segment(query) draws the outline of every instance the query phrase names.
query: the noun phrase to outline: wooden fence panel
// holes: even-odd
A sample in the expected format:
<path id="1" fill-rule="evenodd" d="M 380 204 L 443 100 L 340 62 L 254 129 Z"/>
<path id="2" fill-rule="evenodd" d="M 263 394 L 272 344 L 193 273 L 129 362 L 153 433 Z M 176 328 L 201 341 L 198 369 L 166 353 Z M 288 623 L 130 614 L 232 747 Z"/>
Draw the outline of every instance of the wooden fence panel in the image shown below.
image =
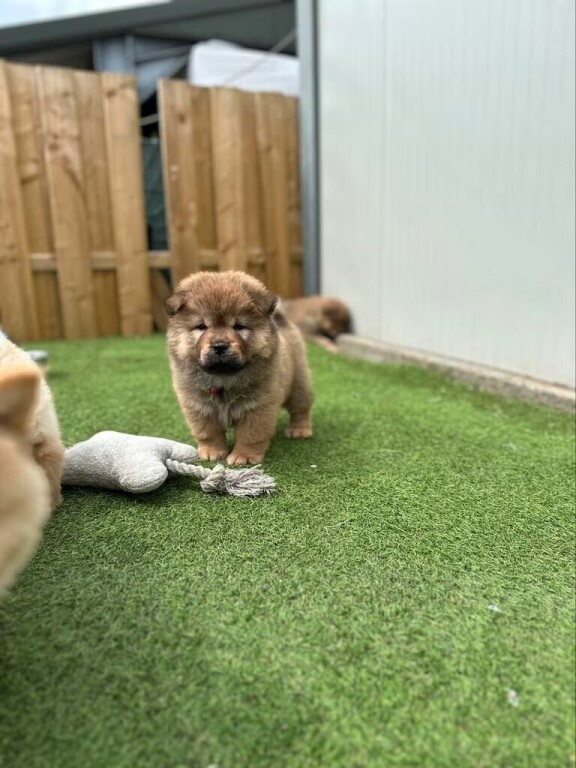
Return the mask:
<path id="1" fill-rule="evenodd" d="M 161 85 L 160 111 L 164 153 L 163 160 L 170 245 L 178 278 L 198 269 L 241 269 L 258 277 L 283 296 L 301 295 L 301 250 L 299 205 L 298 128 L 296 100 L 277 94 L 257 94 L 226 88 L 204 89 L 173 81 L 164 81 Z"/>
<path id="2" fill-rule="evenodd" d="M 295 296 L 301 292 L 301 255 L 297 101 L 275 94 L 253 94 L 230 89 L 202 89 L 175 80 L 160 83 L 160 106 L 164 180 L 170 251 L 148 252 L 137 92 L 134 79 L 121 75 L 88 73 L 64 69 L 0 63 L 0 322 L 15 339 L 80 338 L 115 334 L 140 335 L 166 326 L 164 302 L 170 290 L 166 270 L 172 271 L 172 282 L 195 270 L 241 269 L 254 274 L 283 296 Z"/>

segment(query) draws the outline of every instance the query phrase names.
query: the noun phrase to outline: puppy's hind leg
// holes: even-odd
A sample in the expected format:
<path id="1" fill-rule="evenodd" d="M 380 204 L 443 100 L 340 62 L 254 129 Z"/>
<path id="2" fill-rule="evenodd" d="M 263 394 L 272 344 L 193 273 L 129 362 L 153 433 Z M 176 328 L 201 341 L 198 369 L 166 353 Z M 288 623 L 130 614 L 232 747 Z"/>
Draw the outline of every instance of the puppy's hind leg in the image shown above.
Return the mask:
<path id="1" fill-rule="evenodd" d="M 289 425 L 285 431 L 286 437 L 297 439 L 310 438 L 313 434 L 311 418 L 311 410 L 314 398 L 309 373 L 307 366 L 304 361 L 304 364 L 297 367 L 292 388 L 285 405 L 290 417 Z"/>

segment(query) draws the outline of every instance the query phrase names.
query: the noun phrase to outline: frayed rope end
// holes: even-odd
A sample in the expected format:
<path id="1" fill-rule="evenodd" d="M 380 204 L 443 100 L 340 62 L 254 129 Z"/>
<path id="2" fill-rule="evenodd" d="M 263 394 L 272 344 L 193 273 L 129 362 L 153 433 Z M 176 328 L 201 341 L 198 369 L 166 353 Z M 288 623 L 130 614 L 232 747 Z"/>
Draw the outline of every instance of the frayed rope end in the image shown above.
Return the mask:
<path id="1" fill-rule="evenodd" d="M 217 465 L 211 469 L 197 465 L 178 462 L 168 459 L 166 464 L 171 474 L 196 477 L 201 480 L 200 486 L 205 493 L 217 493 L 243 497 L 256 497 L 260 495 L 273 493 L 276 489 L 276 483 L 273 477 L 267 475 L 260 469 L 260 465 L 235 470 L 228 468 L 221 464 Z"/>

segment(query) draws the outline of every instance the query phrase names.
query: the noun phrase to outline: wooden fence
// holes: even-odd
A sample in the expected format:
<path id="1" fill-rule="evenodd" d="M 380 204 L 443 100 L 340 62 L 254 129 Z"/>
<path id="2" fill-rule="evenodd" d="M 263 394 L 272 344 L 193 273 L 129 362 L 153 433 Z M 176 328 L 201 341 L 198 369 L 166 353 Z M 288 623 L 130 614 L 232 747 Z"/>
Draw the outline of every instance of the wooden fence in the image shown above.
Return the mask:
<path id="1" fill-rule="evenodd" d="M 164 275 L 169 268 L 173 280 L 200 269 L 242 269 L 264 280 L 270 288 L 287 297 L 301 294 L 301 254 L 297 111 L 296 100 L 275 94 L 252 94 L 229 89 L 200 89 L 179 81 L 162 81 L 159 94 L 164 183 L 169 241 L 169 251 L 148 251 L 138 103 L 134 79 L 129 76 L 0 63 L 0 324 L 16 340 L 149 334 L 155 326 L 164 328 L 163 302 L 170 290 Z"/>

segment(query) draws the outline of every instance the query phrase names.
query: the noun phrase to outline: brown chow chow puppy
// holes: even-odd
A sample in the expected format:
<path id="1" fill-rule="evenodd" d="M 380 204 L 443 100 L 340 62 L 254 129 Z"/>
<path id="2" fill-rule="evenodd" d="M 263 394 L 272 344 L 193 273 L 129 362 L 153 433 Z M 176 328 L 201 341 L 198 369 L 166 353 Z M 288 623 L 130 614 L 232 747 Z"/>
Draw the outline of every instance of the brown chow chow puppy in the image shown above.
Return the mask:
<path id="1" fill-rule="evenodd" d="M 252 464 L 261 462 L 276 431 L 278 412 L 283 405 L 291 416 L 286 436 L 293 438 L 309 438 L 312 434 L 310 414 L 313 398 L 304 344 L 298 329 L 276 310 L 277 297 L 258 280 L 242 272 L 228 271 L 220 273 L 200 271 L 182 280 L 166 305 L 169 317 L 167 341 L 174 388 L 190 429 L 197 441 L 200 459 L 217 462 L 228 455 L 226 429 L 233 428 L 235 432 L 234 447 L 227 460 L 229 464 Z"/>
<path id="2" fill-rule="evenodd" d="M 50 514 L 50 489 L 47 477 L 32 457 L 32 447 L 28 437 L 31 429 L 40 394 L 41 377 L 39 372 L 27 366 L 7 365 L 0 367 L 0 594 L 8 588 L 32 556 L 40 540 L 43 527 Z"/>
<path id="3" fill-rule="evenodd" d="M 44 471 L 50 484 L 52 508 L 56 507 L 61 500 L 61 479 L 63 470 L 65 450 L 61 440 L 58 421 L 50 389 L 44 378 L 40 375 L 39 396 L 30 425 L 28 433 L 28 439 L 32 447 L 33 457 Z M 17 365 L 27 367 L 36 374 L 40 374 L 40 369 L 27 353 L 14 344 L 0 331 L 0 372 L 4 365 Z"/>
<path id="4" fill-rule="evenodd" d="M 296 325 L 307 339 L 333 352 L 337 351 L 335 340 L 341 333 L 350 333 L 352 329 L 351 313 L 346 305 L 338 299 L 315 295 L 289 300 L 283 300 L 281 309 L 290 320 Z"/>

